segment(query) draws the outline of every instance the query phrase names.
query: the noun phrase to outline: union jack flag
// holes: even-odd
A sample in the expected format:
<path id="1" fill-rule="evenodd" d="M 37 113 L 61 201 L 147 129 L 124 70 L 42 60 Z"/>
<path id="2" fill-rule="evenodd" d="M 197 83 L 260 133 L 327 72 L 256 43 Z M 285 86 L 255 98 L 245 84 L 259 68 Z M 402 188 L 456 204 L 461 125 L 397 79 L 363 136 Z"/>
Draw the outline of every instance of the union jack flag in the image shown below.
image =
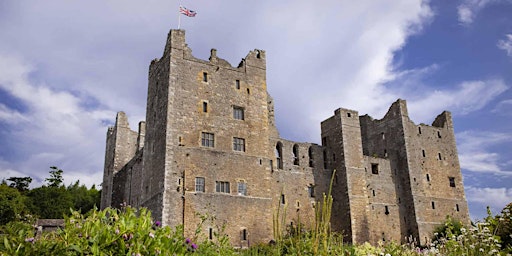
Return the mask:
<path id="1" fill-rule="evenodd" d="M 197 13 L 195 11 L 191 10 L 188 9 L 182 6 L 180 6 L 180 13 L 185 15 L 189 17 L 195 17 Z"/>

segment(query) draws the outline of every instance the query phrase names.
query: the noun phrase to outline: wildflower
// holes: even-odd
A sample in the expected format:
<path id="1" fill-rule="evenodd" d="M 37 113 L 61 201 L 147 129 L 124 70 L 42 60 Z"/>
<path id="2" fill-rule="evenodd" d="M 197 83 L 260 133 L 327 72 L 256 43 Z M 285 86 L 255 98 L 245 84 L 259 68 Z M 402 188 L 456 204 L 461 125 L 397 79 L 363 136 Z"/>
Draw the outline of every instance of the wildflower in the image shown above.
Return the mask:
<path id="1" fill-rule="evenodd" d="M 198 247 L 196 244 L 192 243 L 191 248 L 192 246 L 192 249 L 196 250 Z"/>
<path id="2" fill-rule="evenodd" d="M 116 234 L 119 234 L 120 232 L 119 228 L 118 230 L 117 228 L 115 231 Z"/>
<path id="3" fill-rule="evenodd" d="M 484 249 L 482 248 L 479 249 L 480 252 L 484 252 Z"/>
<path id="4" fill-rule="evenodd" d="M 159 221 L 155 221 L 155 226 L 159 227 L 160 225 L 161 227 L 161 222 Z"/>
<path id="5" fill-rule="evenodd" d="M 149 237 L 154 238 L 155 236 L 151 231 L 149 234 Z"/>
<path id="6" fill-rule="evenodd" d="M 466 230 L 465 228 L 461 228 L 460 230 L 463 234 L 464 232 L 465 234 Z"/>
<path id="7" fill-rule="evenodd" d="M 26 238 L 25 241 L 26 242 L 34 243 L 35 239 L 34 237 L 29 237 L 31 238 Z"/>
<path id="8" fill-rule="evenodd" d="M 189 244 L 191 241 L 188 237 L 185 241 L 186 244 Z"/>
<path id="9" fill-rule="evenodd" d="M 385 256 L 392 256 L 388 253 L 386 253 Z"/>

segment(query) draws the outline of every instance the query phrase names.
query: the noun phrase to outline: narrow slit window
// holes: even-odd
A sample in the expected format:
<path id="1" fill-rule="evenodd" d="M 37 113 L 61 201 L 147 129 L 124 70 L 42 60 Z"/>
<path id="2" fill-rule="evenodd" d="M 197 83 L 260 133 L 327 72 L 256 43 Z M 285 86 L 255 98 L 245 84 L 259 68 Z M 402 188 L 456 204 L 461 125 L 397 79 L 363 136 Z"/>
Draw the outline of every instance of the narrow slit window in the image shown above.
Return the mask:
<path id="1" fill-rule="evenodd" d="M 247 241 L 247 229 L 243 229 L 242 231 L 241 240 L 243 241 Z"/>
<path id="2" fill-rule="evenodd" d="M 426 153 L 425 150 L 422 150 L 422 156 L 425 157 L 426 157 Z"/>
<path id="3" fill-rule="evenodd" d="M 213 229 L 211 228 L 209 228 L 209 240 L 212 240 L 213 238 Z"/>
<path id="4" fill-rule="evenodd" d="M 283 194 L 281 194 L 281 204 L 285 204 L 286 203 L 285 199 L 285 195 Z"/>
<path id="5" fill-rule="evenodd" d="M 389 215 L 390 212 L 389 211 L 388 206 L 385 206 L 385 214 L 388 215 Z"/>
<path id="6" fill-rule="evenodd" d="M 203 82 L 208 82 L 208 76 L 207 72 L 203 72 Z"/>
<path id="7" fill-rule="evenodd" d="M 421 134 L 422 134 L 422 132 L 421 127 L 418 127 L 418 133 Z"/>
<path id="8" fill-rule="evenodd" d="M 432 209 L 435 209 L 435 203 L 433 200 L 431 203 Z"/>
<path id="9" fill-rule="evenodd" d="M 442 156 L 441 153 L 438 153 L 438 160 L 442 160 Z"/>
<path id="10" fill-rule="evenodd" d="M 314 192 L 314 185 L 312 184 L 311 183 L 308 187 L 308 194 L 310 198 L 314 198 L 315 197 Z"/>
<path id="11" fill-rule="evenodd" d="M 441 132 L 439 131 L 437 131 L 437 134 L 438 138 L 442 138 Z"/>
<path id="12" fill-rule="evenodd" d="M 205 101 L 204 100 L 202 105 L 203 107 L 203 112 L 206 112 L 204 113 L 208 112 L 208 103 Z"/>
<path id="13" fill-rule="evenodd" d="M 429 183 L 430 182 L 430 178 L 429 174 L 426 174 L 426 179 Z"/>
<path id="14" fill-rule="evenodd" d="M 327 154 L 325 150 L 323 152 L 324 168 L 325 169 L 329 168 L 328 167 L 328 163 Z"/>
<path id="15" fill-rule="evenodd" d="M 460 205 L 456 204 L 456 211 L 459 212 L 460 208 L 459 210 L 459 206 Z"/>
<path id="16" fill-rule="evenodd" d="M 240 89 L 240 80 L 236 80 L 235 83 L 235 85 L 236 89 Z"/>
<path id="17" fill-rule="evenodd" d="M 310 146 L 308 150 L 309 162 L 309 167 L 314 167 L 313 156 L 312 148 Z"/>

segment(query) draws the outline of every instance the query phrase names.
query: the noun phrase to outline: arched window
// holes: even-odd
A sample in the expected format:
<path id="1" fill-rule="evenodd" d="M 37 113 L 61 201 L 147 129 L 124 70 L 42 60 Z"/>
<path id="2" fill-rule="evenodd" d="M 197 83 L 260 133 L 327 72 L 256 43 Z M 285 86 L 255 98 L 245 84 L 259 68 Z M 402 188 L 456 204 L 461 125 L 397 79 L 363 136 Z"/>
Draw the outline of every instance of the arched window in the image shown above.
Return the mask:
<path id="1" fill-rule="evenodd" d="M 293 147 L 293 164 L 295 165 L 299 165 L 299 148 L 297 144 L 296 143 Z"/>
<path id="2" fill-rule="evenodd" d="M 280 142 L 278 142 L 276 146 L 275 154 L 276 156 L 277 169 L 283 169 L 283 165 L 282 150 L 282 143 Z"/>
<path id="3" fill-rule="evenodd" d="M 312 147 L 309 147 L 308 151 L 309 161 L 309 165 L 310 167 L 314 167 L 313 154 Z"/>

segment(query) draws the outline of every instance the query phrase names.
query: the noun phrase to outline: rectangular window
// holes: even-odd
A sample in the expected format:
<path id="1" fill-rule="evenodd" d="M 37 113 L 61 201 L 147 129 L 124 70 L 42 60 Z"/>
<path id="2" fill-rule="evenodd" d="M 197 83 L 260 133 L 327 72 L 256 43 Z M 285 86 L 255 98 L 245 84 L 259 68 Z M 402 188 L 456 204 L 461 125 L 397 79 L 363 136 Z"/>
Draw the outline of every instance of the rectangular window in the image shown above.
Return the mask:
<path id="1" fill-rule="evenodd" d="M 196 177 L 195 180 L 195 191 L 198 192 L 205 192 L 205 178 L 203 177 Z"/>
<path id="2" fill-rule="evenodd" d="M 441 153 L 438 153 L 438 160 L 442 160 L 442 156 Z"/>
<path id="3" fill-rule="evenodd" d="M 435 209 L 435 203 L 433 200 L 431 203 L 432 209 Z"/>
<path id="4" fill-rule="evenodd" d="M 236 89 L 240 89 L 240 80 L 236 80 L 235 83 Z"/>
<path id="5" fill-rule="evenodd" d="M 449 181 L 450 187 L 456 187 L 455 182 L 455 178 L 453 177 L 449 177 Z"/>
<path id="6" fill-rule="evenodd" d="M 308 187 L 308 193 L 310 198 L 314 198 L 315 197 L 314 190 L 314 185 L 310 184 Z"/>
<path id="7" fill-rule="evenodd" d="M 203 82 L 208 82 L 208 74 L 205 72 L 203 72 Z"/>
<path id="8" fill-rule="evenodd" d="M 247 239 L 247 230 L 245 229 L 242 230 L 241 239 L 242 241 L 246 241 Z"/>
<path id="9" fill-rule="evenodd" d="M 378 169 L 378 164 L 376 164 L 372 163 L 371 166 L 372 170 L 372 174 L 378 174 L 379 170 Z"/>
<path id="10" fill-rule="evenodd" d="M 208 103 L 204 101 L 203 102 L 203 112 L 206 112 L 204 113 L 208 112 Z"/>
<path id="11" fill-rule="evenodd" d="M 233 140 L 233 149 L 234 151 L 238 151 L 245 152 L 245 139 L 241 138 L 238 138 L 234 137 Z"/>
<path id="12" fill-rule="evenodd" d="M 459 212 L 459 206 L 460 205 L 456 204 L 456 211 Z"/>
<path id="13" fill-rule="evenodd" d="M 281 204 L 285 204 L 285 195 L 283 194 L 281 194 Z"/>
<path id="14" fill-rule="evenodd" d="M 246 196 L 247 194 L 247 183 L 246 183 L 242 181 L 241 181 L 239 182 L 238 183 L 238 195 L 241 195 Z"/>
<path id="15" fill-rule="evenodd" d="M 230 193 L 230 186 L 229 182 L 221 181 L 216 181 L 216 192 L 225 193 Z"/>
<path id="16" fill-rule="evenodd" d="M 202 132 L 201 139 L 201 145 L 205 147 L 214 147 L 214 135 L 215 134 L 211 133 Z"/>
<path id="17" fill-rule="evenodd" d="M 244 120 L 244 108 L 236 106 L 233 106 L 233 118 L 239 120 Z"/>
<path id="18" fill-rule="evenodd" d="M 425 157 L 426 157 L 426 153 L 425 150 L 422 150 L 422 156 Z"/>

